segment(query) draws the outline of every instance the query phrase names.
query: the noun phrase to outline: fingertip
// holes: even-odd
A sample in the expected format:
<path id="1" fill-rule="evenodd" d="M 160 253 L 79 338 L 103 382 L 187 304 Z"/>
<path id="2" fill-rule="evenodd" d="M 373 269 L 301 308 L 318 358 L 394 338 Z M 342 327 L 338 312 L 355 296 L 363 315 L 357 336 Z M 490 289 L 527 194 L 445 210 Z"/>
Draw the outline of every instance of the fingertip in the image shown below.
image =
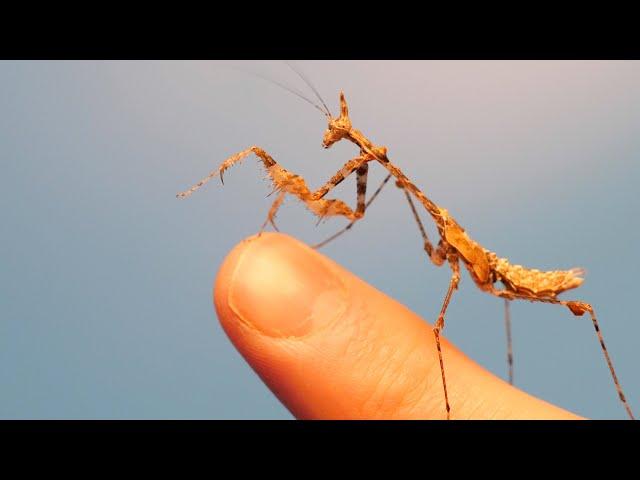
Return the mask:
<path id="1" fill-rule="evenodd" d="M 223 263 L 217 278 L 214 293 L 215 304 L 224 326 L 230 321 L 239 321 L 265 335 L 273 337 L 300 337 L 310 333 L 329 321 L 346 301 L 346 295 L 340 278 L 321 256 L 304 244 L 291 237 L 275 233 L 265 233 L 247 239 L 233 249 Z"/>
<path id="2" fill-rule="evenodd" d="M 213 294 L 214 306 L 219 320 L 223 328 L 228 332 L 228 328 L 233 320 L 233 314 L 228 304 L 228 297 L 231 284 L 231 280 L 237 264 L 243 253 L 247 247 L 249 242 L 256 237 L 249 237 L 239 243 L 228 253 L 219 269 L 214 282 Z"/>
<path id="3" fill-rule="evenodd" d="M 240 242 L 226 257 L 216 277 L 213 295 L 218 318 L 230 339 L 251 366 L 297 418 L 444 418 L 444 407 L 439 365 L 432 331 L 430 325 L 408 309 L 293 237 L 276 233 L 263 233 Z M 572 418 L 571 414 L 510 386 L 475 363 L 442 337 L 449 393 L 452 399 L 452 418 Z"/>

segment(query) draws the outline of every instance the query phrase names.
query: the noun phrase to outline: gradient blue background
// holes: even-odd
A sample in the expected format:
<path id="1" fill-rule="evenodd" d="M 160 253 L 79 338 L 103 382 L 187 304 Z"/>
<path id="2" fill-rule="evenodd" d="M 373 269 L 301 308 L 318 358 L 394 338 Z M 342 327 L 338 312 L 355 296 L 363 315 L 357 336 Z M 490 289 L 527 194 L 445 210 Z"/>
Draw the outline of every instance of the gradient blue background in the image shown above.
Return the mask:
<path id="1" fill-rule="evenodd" d="M 257 143 L 289 169 L 302 174 L 316 187 L 358 152 L 344 144 L 326 152 L 319 147 L 326 120 L 316 110 L 280 88 L 230 67 L 242 66 L 304 90 L 304 84 L 281 62 L 0 62 L 0 68 L 0 382 L 0 418 L 292 418 L 235 351 L 216 320 L 211 301 L 212 281 L 225 255 L 239 240 L 256 232 L 270 206 L 269 188 L 252 158 L 228 173 L 224 188 L 217 181 L 184 202 L 174 197 L 233 153 Z M 631 405 L 640 410 L 638 291 L 640 108 L 640 64 L 636 62 L 298 62 L 335 112 L 340 88 L 347 94 L 354 124 L 377 143 L 388 145 L 390 157 L 434 200 L 447 208 L 480 243 L 522 265 L 543 269 L 586 267 L 588 281 L 570 296 L 592 301 Z M 624 418 L 590 321 L 553 306 L 517 302 L 512 309 L 517 386 L 579 414 L 597 418 Z M 351 233 L 325 249 L 325 253 L 430 320 L 435 318 L 447 285 L 450 271 L 433 267 L 422 255 L 420 238 L 402 194 L 391 185 Z M 445 334 L 478 362 L 504 378 L 506 371 L 502 302 L 479 291 L 466 274 L 449 310 Z M 291 199 L 278 216 L 281 229 L 308 242 L 316 242 L 346 223 L 336 219 L 316 228 L 313 216 Z M 354 180 L 342 184 L 335 193 L 355 202 Z M 371 191 L 383 175 L 375 166 L 370 173 Z"/>

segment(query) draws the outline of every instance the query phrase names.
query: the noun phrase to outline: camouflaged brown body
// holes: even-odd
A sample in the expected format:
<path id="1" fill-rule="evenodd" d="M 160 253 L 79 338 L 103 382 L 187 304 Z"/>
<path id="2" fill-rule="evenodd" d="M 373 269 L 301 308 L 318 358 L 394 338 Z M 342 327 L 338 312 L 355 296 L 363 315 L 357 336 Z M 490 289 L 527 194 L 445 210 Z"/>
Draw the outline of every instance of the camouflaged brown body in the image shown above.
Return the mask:
<path id="1" fill-rule="evenodd" d="M 487 256 L 497 277 L 496 279 L 502 282 L 506 288 L 517 293 L 530 295 L 538 297 L 555 297 L 559 294 L 567 290 L 579 287 L 585 280 L 579 276 L 584 273 L 582 269 L 578 269 L 547 271 L 542 271 L 535 269 L 529 269 L 519 265 L 513 265 L 505 258 L 499 258 L 495 253 L 487 251 Z"/>
<path id="2" fill-rule="evenodd" d="M 509 263 L 508 259 L 499 257 L 493 252 L 486 249 L 469 237 L 465 230 L 450 216 L 446 210 L 441 208 L 440 215 L 443 224 L 444 238 L 460 255 L 476 284 L 485 291 L 491 291 L 493 282 L 501 281 L 506 289 L 517 294 L 534 296 L 540 298 L 554 298 L 562 292 L 580 286 L 584 280 L 580 276 L 585 271 L 576 268 L 568 270 L 544 271 L 526 268 L 520 265 L 513 265 Z"/>
<path id="3" fill-rule="evenodd" d="M 424 195 L 422 191 L 409 180 L 400 169 L 389 160 L 386 147 L 376 146 L 359 131 L 350 127 L 350 122 L 347 126 L 350 130 L 348 135 L 353 142 L 359 145 L 362 151 L 374 157 L 395 177 L 402 186 L 419 200 L 435 220 L 439 231 L 445 242 L 455 249 L 465 264 L 474 281 L 483 291 L 494 292 L 493 283 L 500 280 L 507 290 L 517 294 L 533 296 L 539 298 L 554 298 L 562 292 L 580 286 L 585 279 L 579 277 L 584 271 L 580 269 L 575 269 L 560 271 L 543 271 L 525 268 L 520 265 L 511 265 L 507 258 L 500 258 L 494 253 L 484 248 L 477 242 L 470 238 L 466 232 L 445 209 L 439 207 Z"/>

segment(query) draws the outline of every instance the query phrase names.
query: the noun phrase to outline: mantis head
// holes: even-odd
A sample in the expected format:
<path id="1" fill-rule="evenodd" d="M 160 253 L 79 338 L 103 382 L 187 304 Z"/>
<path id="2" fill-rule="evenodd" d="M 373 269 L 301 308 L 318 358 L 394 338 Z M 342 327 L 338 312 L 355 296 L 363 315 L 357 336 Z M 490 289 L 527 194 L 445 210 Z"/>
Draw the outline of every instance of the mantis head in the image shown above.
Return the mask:
<path id="1" fill-rule="evenodd" d="M 345 98 L 344 93 L 340 91 L 340 116 L 337 118 L 329 117 L 328 127 L 324 134 L 322 144 L 324 148 L 328 148 L 335 143 L 348 136 L 351 131 L 351 123 L 349 116 L 348 107 Z"/>

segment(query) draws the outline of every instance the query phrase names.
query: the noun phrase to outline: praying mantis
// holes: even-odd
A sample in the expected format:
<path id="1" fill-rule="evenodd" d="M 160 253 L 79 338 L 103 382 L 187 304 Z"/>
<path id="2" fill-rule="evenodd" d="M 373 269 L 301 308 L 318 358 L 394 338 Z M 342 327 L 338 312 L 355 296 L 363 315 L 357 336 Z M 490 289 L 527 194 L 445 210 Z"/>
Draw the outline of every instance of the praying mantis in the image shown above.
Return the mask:
<path id="1" fill-rule="evenodd" d="M 343 139 L 357 146 L 358 155 L 348 161 L 323 185 L 315 191 L 311 190 L 302 176 L 286 170 L 263 149 L 257 146 L 252 146 L 228 158 L 216 169 L 189 189 L 177 194 L 177 198 L 187 198 L 217 175 L 223 181 L 225 171 L 251 154 L 257 156 L 270 178 L 277 193 L 260 232 L 270 223 L 277 231 L 274 219 L 286 196 L 291 195 L 302 201 L 311 212 L 321 220 L 333 216 L 342 216 L 351 221 L 344 229 L 313 247 L 320 248 L 348 230 L 365 215 L 367 208 L 391 178 L 404 193 L 423 240 L 423 247 L 430 261 L 436 266 L 448 265 L 451 271 L 448 288 L 433 329 L 437 350 L 447 420 L 452 417 L 445 372 L 445 363 L 439 335 L 445 326 L 446 312 L 454 292 L 458 289 L 461 278 L 460 264 L 464 265 L 473 281 L 480 290 L 504 300 L 508 345 L 509 379 L 512 384 L 513 372 L 509 308 L 509 301 L 524 300 L 554 304 L 566 307 L 576 316 L 589 314 L 620 400 L 630 419 L 634 417 L 617 376 L 593 308 L 590 304 L 582 301 L 558 299 L 558 295 L 582 285 L 584 271 L 579 268 L 551 271 L 542 271 L 513 264 L 474 241 L 447 210 L 434 202 L 417 187 L 388 156 L 388 149 L 373 142 L 352 125 L 345 95 L 341 91 L 339 96 L 340 114 L 334 117 L 314 87 L 296 71 L 312 89 L 321 102 L 322 107 L 296 92 L 284 87 L 313 105 L 327 117 L 328 124 L 321 143 L 326 150 Z M 354 210 L 340 199 L 326 198 L 330 191 L 354 173 L 356 174 L 357 202 Z M 389 173 L 368 201 L 366 201 L 367 181 L 369 166 L 372 162 L 377 163 Z M 418 213 L 414 200 L 418 201 L 434 222 L 440 239 L 435 246 L 430 240 Z"/>

